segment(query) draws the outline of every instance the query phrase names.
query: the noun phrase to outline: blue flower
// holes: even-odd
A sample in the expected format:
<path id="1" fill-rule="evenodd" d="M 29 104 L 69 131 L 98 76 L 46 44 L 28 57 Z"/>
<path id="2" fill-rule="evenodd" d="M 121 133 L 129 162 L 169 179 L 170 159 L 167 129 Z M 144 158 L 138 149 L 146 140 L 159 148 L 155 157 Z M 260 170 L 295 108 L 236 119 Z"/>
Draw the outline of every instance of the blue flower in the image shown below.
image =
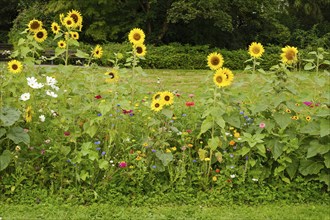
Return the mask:
<path id="1" fill-rule="evenodd" d="M 94 142 L 94 144 L 98 145 L 102 142 L 99 141 L 95 141 L 97 142 Z"/>
<path id="2" fill-rule="evenodd" d="M 195 159 L 191 162 L 196 163 L 198 161 Z"/>
<path id="3" fill-rule="evenodd" d="M 154 149 L 152 149 L 153 154 L 155 152 L 157 151 Z"/>
<path id="4" fill-rule="evenodd" d="M 153 165 L 152 168 L 155 169 L 156 167 L 156 165 Z"/>
<path id="5" fill-rule="evenodd" d="M 99 151 L 102 149 L 99 147 L 97 147 L 96 150 Z"/>
<path id="6" fill-rule="evenodd" d="M 103 156 L 107 153 L 104 151 L 100 154 Z"/>
<path id="7" fill-rule="evenodd" d="M 244 111 L 240 111 L 240 113 L 238 114 L 244 115 Z"/>
<path id="8" fill-rule="evenodd" d="M 97 116 L 102 116 L 102 114 L 100 113 L 98 113 Z"/>
<path id="9" fill-rule="evenodd" d="M 186 114 L 182 114 L 182 117 L 186 117 L 188 115 Z"/>

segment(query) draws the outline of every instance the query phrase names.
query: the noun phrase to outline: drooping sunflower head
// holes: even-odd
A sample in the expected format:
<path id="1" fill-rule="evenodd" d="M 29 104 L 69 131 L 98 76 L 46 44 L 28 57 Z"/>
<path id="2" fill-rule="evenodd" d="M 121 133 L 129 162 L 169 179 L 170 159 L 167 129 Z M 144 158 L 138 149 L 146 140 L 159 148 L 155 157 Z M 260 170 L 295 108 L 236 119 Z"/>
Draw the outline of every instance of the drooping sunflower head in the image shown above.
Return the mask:
<path id="1" fill-rule="evenodd" d="M 227 79 L 228 82 L 229 80 L 230 84 L 233 80 L 234 78 L 234 75 L 230 69 L 226 68 L 222 68 L 223 73 L 226 75 Z"/>
<path id="2" fill-rule="evenodd" d="M 73 22 L 74 23 L 72 27 L 77 28 L 82 25 L 83 18 L 80 12 L 76 10 L 70 10 L 72 11 L 68 12 L 67 17 L 72 18 Z"/>
<path id="3" fill-rule="evenodd" d="M 119 75 L 118 70 L 114 69 L 112 69 L 108 71 L 104 74 L 108 77 L 104 80 L 109 83 L 114 83 L 118 81 L 119 79 Z"/>
<path id="4" fill-rule="evenodd" d="M 28 27 L 31 32 L 35 32 L 41 29 L 43 24 L 42 25 L 42 21 L 41 21 L 34 19 L 30 21 L 28 25 Z"/>
<path id="5" fill-rule="evenodd" d="M 58 43 L 58 47 L 63 49 L 66 48 L 66 42 L 62 40 L 61 39 Z"/>
<path id="6" fill-rule="evenodd" d="M 79 38 L 79 33 L 77 32 L 70 32 L 71 39 L 72 38 L 76 40 L 80 39 Z"/>
<path id="7" fill-rule="evenodd" d="M 264 52 L 265 51 L 263 45 L 260 43 L 254 42 L 249 46 L 248 53 L 249 53 L 251 57 L 258 58 L 260 58 Z"/>
<path id="8" fill-rule="evenodd" d="M 52 32 L 55 34 L 58 34 L 60 30 L 60 27 L 58 23 L 57 22 L 53 22 L 51 25 Z"/>
<path id="9" fill-rule="evenodd" d="M 154 94 L 152 98 L 153 101 L 158 100 L 162 99 L 161 98 L 162 92 L 158 92 Z"/>
<path id="10" fill-rule="evenodd" d="M 155 100 L 153 101 L 152 101 L 151 105 L 151 109 L 156 112 L 158 112 L 162 110 L 164 105 L 161 100 Z"/>
<path id="11" fill-rule="evenodd" d="M 281 53 L 282 62 L 285 64 L 290 64 L 288 65 L 296 63 L 298 60 L 297 53 L 298 55 L 298 49 L 295 47 L 287 46 L 284 48 L 282 48 L 282 55 Z"/>
<path id="12" fill-rule="evenodd" d="M 8 70 L 12 73 L 20 73 L 22 71 L 23 67 L 22 63 L 20 61 L 14 60 L 12 60 L 8 62 L 8 67 L 7 65 Z"/>
<path id="13" fill-rule="evenodd" d="M 64 18 L 63 21 L 64 26 L 68 29 L 74 28 L 75 24 L 73 18 L 68 16 Z"/>
<path id="14" fill-rule="evenodd" d="M 227 75 L 224 73 L 223 69 L 218 69 L 214 75 L 213 78 L 213 80 L 216 85 L 216 86 L 221 87 L 229 86 L 231 83 L 232 82 L 227 79 Z"/>
<path id="15" fill-rule="evenodd" d="M 96 58 L 100 59 L 101 58 L 103 54 L 103 50 L 101 46 L 100 45 L 96 45 L 96 47 L 94 49 L 92 53 L 94 58 Z"/>
<path id="16" fill-rule="evenodd" d="M 36 33 L 35 31 L 34 38 L 37 42 L 41 43 L 46 40 L 47 36 L 47 32 L 45 29 L 42 29 L 38 30 Z"/>
<path id="17" fill-rule="evenodd" d="M 144 57 L 146 55 L 147 51 L 146 52 L 146 47 L 145 45 L 141 43 L 142 44 L 136 44 L 133 46 L 135 51 L 135 54 L 139 57 Z"/>
<path id="18" fill-rule="evenodd" d="M 174 97 L 173 93 L 172 93 L 168 91 L 164 91 L 166 92 L 162 92 L 161 95 L 160 99 L 164 104 L 165 105 L 169 105 L 173 104 L 174 100 Z"/>
<path id="19" fill-rule="evenodd" d="M 32 111 L 32 107 L 30 106 L 28 106 L 25 111 L 25 121 L 28 123 L 32 121 L 32 116 L 33 112 Z"/>
<path id="20" fill-rule="evenodd" d="M 207 64 L 211 70 L 216 70 L 222 67 L 224 63 L 224 61 L 223 57 L 220 53 L 214 52 L 210 54 L 209 54 L 207 58 L 208 63 Z"/>
<path id="21" fill-rule="evenodd" d="M 145 39 L 145 35 L 142 29 L 138 28 L 133 28 L 135 29 L 132 29 L 129 33 L 128 37 L 129 41 L 133 44 L 143 44 Z"/>

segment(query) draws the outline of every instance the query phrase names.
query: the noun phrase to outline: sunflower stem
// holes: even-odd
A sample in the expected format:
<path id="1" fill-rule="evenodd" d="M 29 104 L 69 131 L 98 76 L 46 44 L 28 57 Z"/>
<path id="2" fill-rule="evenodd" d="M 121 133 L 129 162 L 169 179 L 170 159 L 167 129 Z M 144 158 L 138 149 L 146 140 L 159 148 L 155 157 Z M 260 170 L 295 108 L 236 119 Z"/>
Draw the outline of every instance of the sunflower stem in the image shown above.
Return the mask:
<path id="1" fill-rule="evenodd" d="M 253 72 L 251 73 L 255 74 L 256 62 L 256 57 L 253 57 Z"/>

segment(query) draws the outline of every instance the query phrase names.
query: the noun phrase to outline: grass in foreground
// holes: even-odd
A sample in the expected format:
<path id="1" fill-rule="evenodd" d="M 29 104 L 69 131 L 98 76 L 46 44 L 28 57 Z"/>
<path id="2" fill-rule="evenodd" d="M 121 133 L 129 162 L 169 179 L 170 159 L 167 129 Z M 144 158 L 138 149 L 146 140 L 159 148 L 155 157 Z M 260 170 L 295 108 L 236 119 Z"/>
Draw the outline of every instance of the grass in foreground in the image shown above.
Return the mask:
<path id="1" fill-rule="evenodd" d="M 237 206 L 206 207 L 198 206 L 181 206 L 139 207 L 119 207 L 103 204 L 94 204 L 90 206 L 77 206 L 63 205 L 59 206 L 45 205 L 37 205 L 33 206 L 25 205 L 1 205 L 0 212 L 0 217 L 4 220 L 13 219 L 17 220 L 24 219 L 81 219 L 132 219 L 136 220 L 141 219 L 147 220 L 152 219 L 158 220 L 167 219 L 182 219 L 186 220 L 201 219 L 215 220 L 222 219 L 282 219 L 280 220 L 289 219 L 295 220 L 304 219 L 326 220 L 330 219 L 330 211 L 327 205 L 306 204 L 284 205 L 279 204 L 258 206 L 249 206 L 245 205 Z"/>

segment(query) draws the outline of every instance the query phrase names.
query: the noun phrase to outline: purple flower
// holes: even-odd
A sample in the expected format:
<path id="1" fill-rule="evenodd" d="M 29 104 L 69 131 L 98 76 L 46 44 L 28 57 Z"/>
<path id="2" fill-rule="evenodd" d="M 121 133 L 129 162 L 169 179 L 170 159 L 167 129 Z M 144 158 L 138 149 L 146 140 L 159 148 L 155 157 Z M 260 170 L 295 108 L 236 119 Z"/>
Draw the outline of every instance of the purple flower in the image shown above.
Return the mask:
<path id="1" fill-rule="evenodd" d="M 155 169 L 156 167 L 156 165 L 153 165 L 152 168 Z"/>
<path id="2" fill-rule="evenodd" d="M 102 116 L 102 114 L 100 113 L 98 113 L 97 116 Z"/>
<path id="3" fill-rule="evenodd" d="M 104 151 L 100 154 L 103 156 L 107 153 Z"/>
<path id="4" fill-rule="evenodd" d="M 96 150 L 99 151 L 102 149 L 99 147 L 97 147 Z"/>
<path id="5" fill-rule="evenodd" d="M 196 163 L 198 161 L 195 159 L 191 162 Z"/>
<path id="6" fill-rule="evenodd" d="M 99 141 L 95 141 L 97 142 L 94 142 L 94 144 L 98 145 L 102 142 Z"/>
<path id="7" fill-rule="evenodd" d="M 244 111 L 240 111 L 240 113 L 238 114 L 244 115 Z"/>
<path id="8" fill-rule="evenodd" d="M 155 153 L 157 151 L 154 149 L 152 149 L 152 152 Z"/>

